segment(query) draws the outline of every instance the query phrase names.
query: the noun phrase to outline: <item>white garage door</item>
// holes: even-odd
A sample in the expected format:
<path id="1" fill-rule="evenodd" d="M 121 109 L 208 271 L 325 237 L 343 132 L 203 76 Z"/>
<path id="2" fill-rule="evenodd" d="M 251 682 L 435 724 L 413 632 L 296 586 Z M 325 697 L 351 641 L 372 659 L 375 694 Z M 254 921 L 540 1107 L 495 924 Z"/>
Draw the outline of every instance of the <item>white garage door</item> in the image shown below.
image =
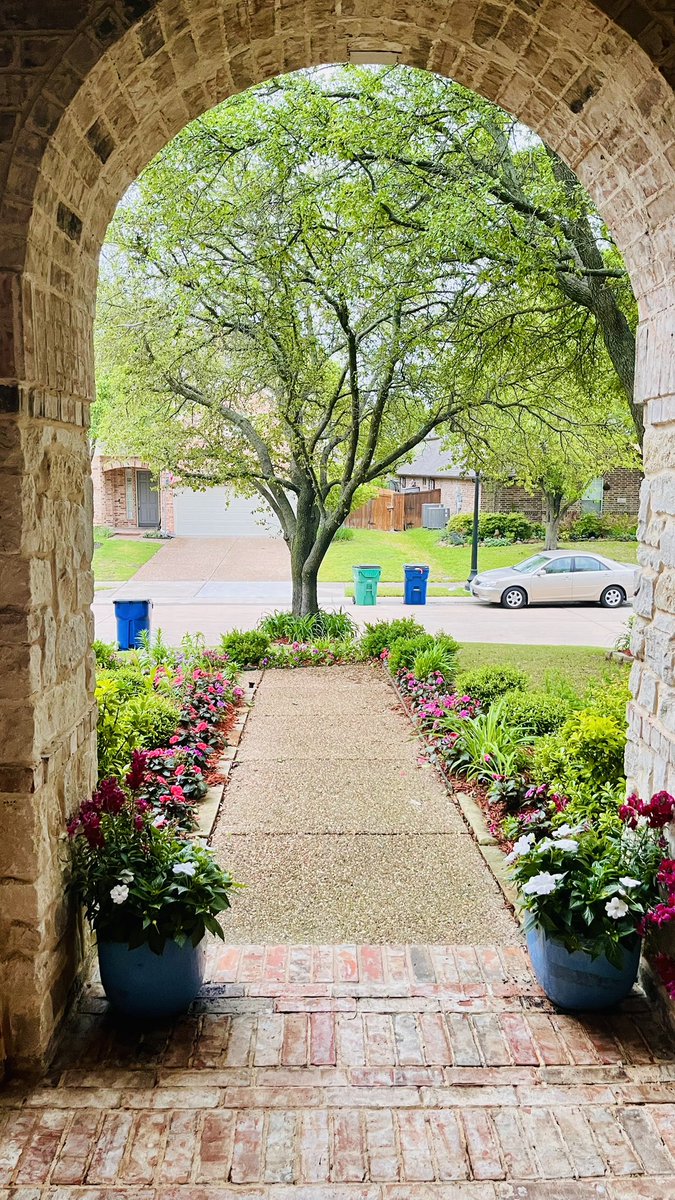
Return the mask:
<path id="1" fill-rule="evenodd" d="M 178 488 L 174 494 L 175 535 L 220 537 L 229 536 L 257 537 L 264 538 L 280 534 L 280 526 L 272 511 L 261 501 L 241 497 L 224 487 L 213 487 L 202 492 Z"/>

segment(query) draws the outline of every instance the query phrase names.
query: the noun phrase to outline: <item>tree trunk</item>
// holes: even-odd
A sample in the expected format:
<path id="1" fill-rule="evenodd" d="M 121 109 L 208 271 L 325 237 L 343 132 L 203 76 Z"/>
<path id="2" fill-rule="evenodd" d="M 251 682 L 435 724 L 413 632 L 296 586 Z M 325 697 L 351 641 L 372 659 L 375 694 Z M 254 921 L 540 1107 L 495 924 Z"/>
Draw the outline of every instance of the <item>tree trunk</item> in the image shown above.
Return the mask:
<path id="1" fill-rule="evenodd" d="M 303 489 L 298 496 L 295 531 L 291 542 L 292 614 L 300 616 L 309 615 L 318 611 L 317 583 L 319 567 L 323 554 L 315 561 L 308 561 L 317 557 L 311 554 L 315 549 L 319 523 L 319 514 L 312 491 Z"/>
<path id="2" fill-rule="evenodd" d="M 545 495 L 546 508 L 545 521 L 545 550 L 556 550 L 558 547 L 559 534 L 562 517 L 564 515 L 562 503 L 563 498 L 559 494 Z"/>

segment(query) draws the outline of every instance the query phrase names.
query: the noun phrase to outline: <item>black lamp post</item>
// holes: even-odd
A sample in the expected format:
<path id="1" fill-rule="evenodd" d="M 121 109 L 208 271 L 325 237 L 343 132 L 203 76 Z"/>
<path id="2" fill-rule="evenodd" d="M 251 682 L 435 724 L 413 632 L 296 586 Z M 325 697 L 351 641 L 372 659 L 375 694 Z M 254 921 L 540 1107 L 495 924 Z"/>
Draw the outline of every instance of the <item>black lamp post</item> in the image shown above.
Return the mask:
<path id="1" fill-rule="evenodd" d="M 467 587 L 470 587 L 471 582 L 478 573 L 478 547 L 479 525 L 480 493 L 480 474 L 477 470 L 475 473 L 474 488 L 473 521 L 472 533 L 471 564 L 469 578 L 467 582 Z"/>

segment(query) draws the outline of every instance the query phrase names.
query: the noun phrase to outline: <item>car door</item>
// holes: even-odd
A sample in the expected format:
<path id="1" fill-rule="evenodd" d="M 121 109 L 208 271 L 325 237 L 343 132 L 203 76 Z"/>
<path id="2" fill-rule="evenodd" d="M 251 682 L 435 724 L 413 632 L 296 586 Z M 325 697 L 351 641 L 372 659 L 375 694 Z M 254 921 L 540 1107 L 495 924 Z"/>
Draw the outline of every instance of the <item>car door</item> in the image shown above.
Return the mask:
<path id="1" fill-rule="evenodd" d="M 571 601 L 573 597 L 572 584 L 573 562 L 572 555 L 553 559 L 533 577 L 528 589 L 531 599 L 543 602 Z"/>
<path id="2" fill-rule="evenodd" d="M 606 584 L 612 581 L 612 574 L 600 560 L 591 555 L 574 555 L 574 569 L 572 577 L 573 585 L 573 599 L 581 601 L 597 601 Z"/>

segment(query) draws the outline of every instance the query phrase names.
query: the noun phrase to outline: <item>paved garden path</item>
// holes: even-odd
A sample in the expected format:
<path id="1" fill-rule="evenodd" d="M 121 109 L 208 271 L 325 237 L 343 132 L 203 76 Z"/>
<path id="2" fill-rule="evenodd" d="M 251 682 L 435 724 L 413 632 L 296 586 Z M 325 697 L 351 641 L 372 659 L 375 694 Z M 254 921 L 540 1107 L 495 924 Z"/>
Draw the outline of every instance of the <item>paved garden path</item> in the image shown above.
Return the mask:
<path id="1" fill-rule="evenodd" d="M 267 673 L 246 731 L 225 814 L 232 833 L 218 832 L 218 848 L 252 886 L 225 927 L 229 945 L 211 944 L 206 984 L 188 1016 L 141 1026 L 109 1015 L 99 984 L 89 984 L 45 1078 L 33 1085 L 10 1083 L 0 1090 L 0 1200 L 663 1200 L 675 1196 L 675 1055 L 643 996 L 635 994 L 617 1012 L 576 1019 L 555 1011 L 532 978 L 525 950 L 454 809 L 428 769 L 417 770 L 416 750 L 384 680 L 367 668 Z M 272 944 L 301 930 L 307 932 L 305 944 Z M 435 944 L 402 944 L 424 929 Z M 255 931 L 269 944 L 232 945 Z M 306 944 L 321 932 L 339 944 Z"/>
<path id="2" fill-rule="evenodd" d="M 107 1017 L 97 987 L 91 987 L 46 1080 L 27 1090 L 11 1085 L 0 1096 L 0 1197 L 4 1200 L 669 1200 L 675 1193 L 675 1116 L 672 1050 L 660 1034 L 643 999 L 635 996 L 619 1013 L 578 1020 L 556 1013 L 533 982 L 520 946 L 274 946 L 229 947 L 213 953 L 209 985 L 189 1016 L 143 1029 Z"/>
<path id="3" fill-rule="evenodd" d="M 257 693 L 225 798 L 213 843 L 220 858 L 247 887 L 227 919 L 228 938 L 235 942 L 314 941 L 514 943 L 520 932 L 456 806 L 432 768 L 419 762 L 420 743 L 380 667 L 354 666 L 265 672 Z"/>

